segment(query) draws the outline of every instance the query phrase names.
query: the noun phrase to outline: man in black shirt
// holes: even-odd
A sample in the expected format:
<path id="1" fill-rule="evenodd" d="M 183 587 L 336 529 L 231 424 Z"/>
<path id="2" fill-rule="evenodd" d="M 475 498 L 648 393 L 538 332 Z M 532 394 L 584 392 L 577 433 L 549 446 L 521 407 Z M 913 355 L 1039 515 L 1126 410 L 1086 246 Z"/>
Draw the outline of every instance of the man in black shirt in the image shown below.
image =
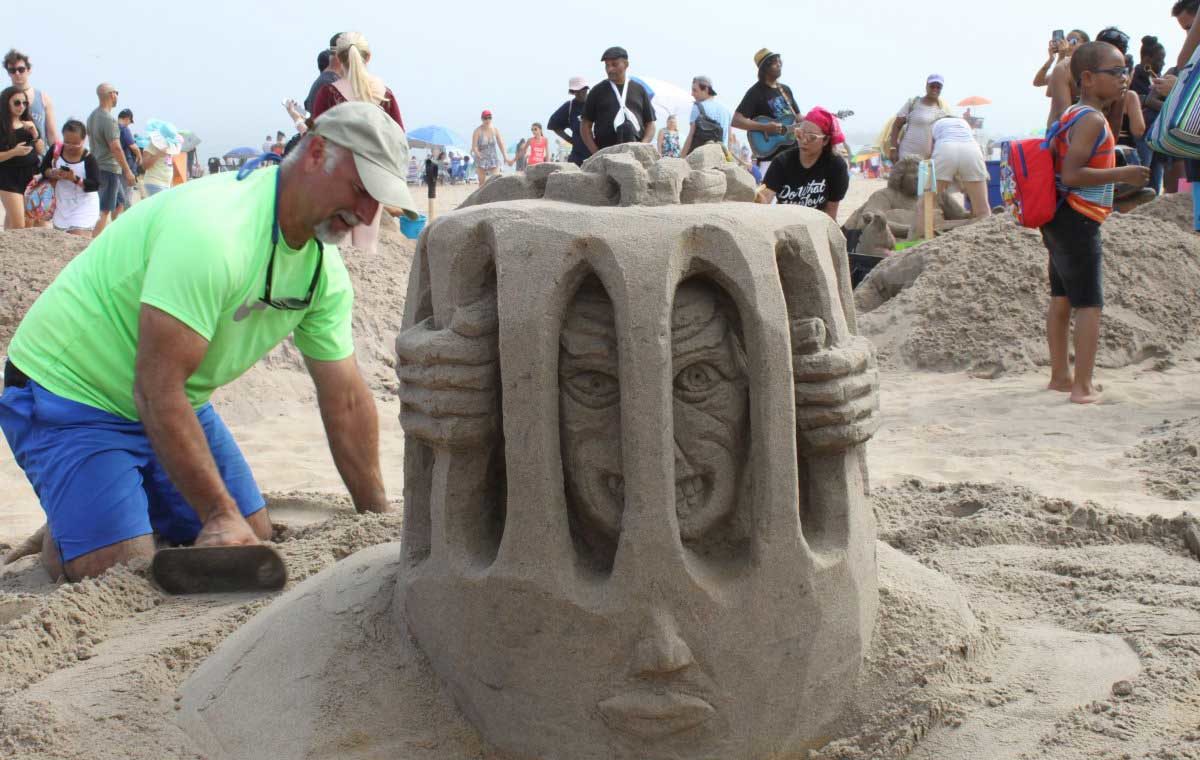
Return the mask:
<path id="1" fill-rule="evenodd" d="M 632 142 L 652 142 L 656 131 L 655 114 L 651 98 L 641 84 L 627 77 L 628 55 L 623 47 L 611 47 L 602 56 L 608 78 L 591 89 L 585 103 L 580 128 L 584 143 L 591 153 L 613 145 Z"/>
<path id="2" fill-rule="evenodd" d="M 572 77 L 569 82 L 569 93 L 574 97 L 559 107 L 549 119 L 547 125 L 549 129 L 553 131 L 564 141 L 573 145 L 568 161 L 579 166 L 591 153 L 583 139 L 581 127 L 581 120 L 589 89 L 583 77 Z M 565 131 L 570 128 L 570 135 Z"/>
<path id="3" fill-rule="evenodd" d="M 782 60 L 779 54 L 764 48 L 754 55 L 758 70 L 758 81 L 747 91 L 733 116 L 733 126 L 744 130 L 761 132 L 769 136 L 787 135 L 799 118 L 800 110 L 790 88 L 779 81 L 782 71 Z M 794 142 L 783 142 L 767 156 L 756 156 L 756 162 L 765 176 L 771 159 L 783 151 L 794 146 Z M 770 122 L 755 121 L 760 117 L 769 118 Z"/>

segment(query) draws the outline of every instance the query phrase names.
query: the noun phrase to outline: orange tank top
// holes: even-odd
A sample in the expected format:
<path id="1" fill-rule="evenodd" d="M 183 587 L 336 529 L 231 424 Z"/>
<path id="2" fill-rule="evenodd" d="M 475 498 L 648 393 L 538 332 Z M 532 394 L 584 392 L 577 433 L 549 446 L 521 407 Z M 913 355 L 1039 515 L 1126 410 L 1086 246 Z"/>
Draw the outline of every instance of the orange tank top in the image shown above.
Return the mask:
<path id="1" fill-rule="evenodd" d="M 1059 123 L 1062 130 L 1056 140 L 1056 150 L 1057 164 L 1060 168 L 1056 178 L 1060 196 L 1065 194 L 1067 203 L 1079 213 L 1100 223 L 1104 222 L 1113 211 L 1114 185 L 1110 184 L 1080 188 L 1068 187 L 1061 181 L 1061 167 L 1070 146 L 1071 132 L 1064 127 L 1081 110 L 1099 111 L 1088 106 L 1076 105 L 1069 108 L 1063 113 Z M 1115 145 L 1116 141 L 1106 119 L 1104 119 L 1104 131 L 1096 144 L 1086 167 L 1098 169 L 1111 169 L 1116 167 Z"/>

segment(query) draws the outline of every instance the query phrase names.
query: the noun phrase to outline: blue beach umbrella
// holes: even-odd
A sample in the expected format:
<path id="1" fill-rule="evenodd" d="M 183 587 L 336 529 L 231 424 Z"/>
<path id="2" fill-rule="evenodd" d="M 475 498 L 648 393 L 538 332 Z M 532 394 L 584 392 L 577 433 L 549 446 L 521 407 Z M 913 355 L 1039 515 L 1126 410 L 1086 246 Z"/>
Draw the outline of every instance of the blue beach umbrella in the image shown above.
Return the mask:
<path id="1" fill-rule="evenodd" d="M 422 148 L 427 148 L 435 146 L 452 146 L 463 142 L 455 132 L 443 126 L 437 125 L 427 125 L 411 130 L 407 136 L 411 147 Z"/>

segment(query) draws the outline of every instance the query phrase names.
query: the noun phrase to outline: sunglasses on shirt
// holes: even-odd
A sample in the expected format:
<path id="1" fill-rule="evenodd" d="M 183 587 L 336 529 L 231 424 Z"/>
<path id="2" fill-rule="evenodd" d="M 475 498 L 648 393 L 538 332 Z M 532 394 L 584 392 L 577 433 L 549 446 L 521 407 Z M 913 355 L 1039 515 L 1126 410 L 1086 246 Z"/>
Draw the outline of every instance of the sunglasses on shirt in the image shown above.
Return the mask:
<path id="1" fill-rule="evenodd" d="M 317 240 L 318 252 L 318 257 L 312 278 L 306 296 L 302 299 L 292 297 L 272 298 L 273 270 L 277 246 L 277 242 L 273 242 L 272 249 L 267 268 L 265 290 L 260 301 L 275 309 L 286 310 L 304 310 L 310 305 L 317 286 L 322 269 L 323 257 L 323 245 Z"/>
<path id="2" fill-rule="evenodd" d="M 25 66 L 19 66 L 17 67 L 7 68 L 7 72 L 11 75 L 12 74 L 23 74 L 28 72 L 29 68 Z"/>

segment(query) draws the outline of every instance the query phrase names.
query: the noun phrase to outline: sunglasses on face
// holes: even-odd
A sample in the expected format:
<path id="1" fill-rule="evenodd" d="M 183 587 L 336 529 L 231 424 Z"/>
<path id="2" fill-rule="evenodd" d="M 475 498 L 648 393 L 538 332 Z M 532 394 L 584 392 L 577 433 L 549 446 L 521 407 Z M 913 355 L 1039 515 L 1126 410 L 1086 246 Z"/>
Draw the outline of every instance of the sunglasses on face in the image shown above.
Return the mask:
<path id="1" fill-rule="evenodd" d="M 19 66 L 17 67 L 6 68 L 9 74 L 23 74 L 29 71 L 29 68 L 25 66 Z"/>
<path id="2" fill-rule="evenodd" d="M 823 140 L 826 135 L 818 133 L 801 132 L 797 134 L 797 138 L 800 142 L 807 143 Z"/>
<path id="3" fill-rule="evenodd" d="M 1128 76 L 1130 72 L 1130 68 L 1122 66 L 1123 67 L 1116 67 L 1094 70 L 1095 73 L 1102 73 L 1110 75 L 1114 77 L 1123 78 Z"/>
<path id="4" fill-rule="evenodd" d="M 23 108 L 27 105 L 27 101 L 21 100 L 15 100 L 11 102 L 12 107 L 17 108 Z"/>

